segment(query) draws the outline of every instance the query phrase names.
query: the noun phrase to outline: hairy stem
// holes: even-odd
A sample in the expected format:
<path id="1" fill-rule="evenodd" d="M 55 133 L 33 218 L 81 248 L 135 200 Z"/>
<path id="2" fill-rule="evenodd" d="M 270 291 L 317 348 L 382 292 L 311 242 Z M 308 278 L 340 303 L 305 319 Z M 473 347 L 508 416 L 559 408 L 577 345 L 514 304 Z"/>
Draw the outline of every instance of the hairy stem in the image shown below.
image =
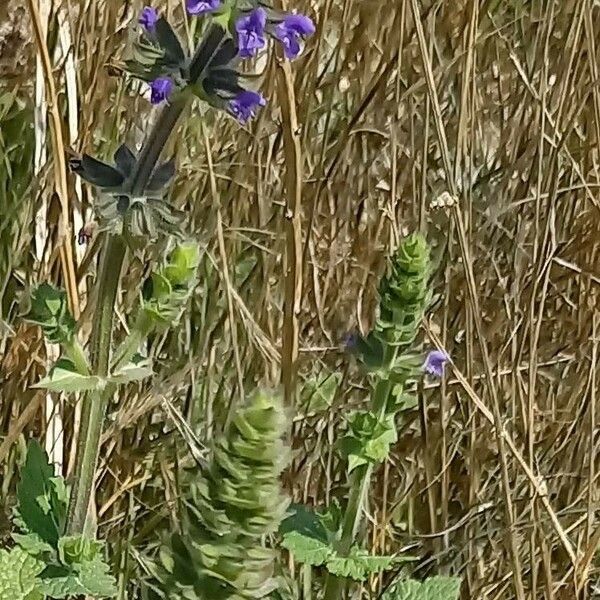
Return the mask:
<path id="1" fill-rule="evenodd" d="M 66 527 L 66 533 L 70 535 L 83 534 L 85 527 L 94 480 L 105 413 L 109 398 L 103 391 L 87 394 L 83 401 L 80 429 L 78 433 L 78 441 L 75 470 L 76 474 L 72 488 Z M 126 246 L 120 235 L 112 234 L 107 238 L 103 255 L 98 284 L 98 295 L 91 341 L 91 350 L 92 370 L 96 375 L 104 376 L 108 374 L 114 307 L 122 267 L 125 256 Z"/>
<path id="2" fill-rule="evenodd" d="M 108 403 L 115 388 L 108 384 L 104 390 L 88 394 L 84 400 L 79 431 L 74 483 L 72 489 L 66 526 L 66 532 L 70 535 L 82 534 L 85 528 L 89 505 L 93 489 L 103 427 Z M 110 234 L 106 241 L 98 281 L 98 295 L 91 340 L 91 369 L 94 374 L 103 377 L 109 375 L 115 302 L 126 252 L 126 243 L 120 234 Z M 132 176 L 132 187 L 134 194 L 142 194 L 162 151 L 175 125 L 185 106 L 185 100 L 180 100 L 164 108 L 156 123 L 141 152 Z"/>
<path id="3" fill-rule="evenodd" d="M 363 509 L 366 501 L 373 471 L 373 464 L 368 464 L 357 467 L 352 474 L 348 504 L 343 518 L 341 538 L 337 550 L 341 556 L 347 556 L 356 539 L 362 518 Z M 385 414 L 388 400 L 392 385 L 388 379 L 380 379 L 374 390 L 372 402 L 373 411 L 382 419 Z M 324 600 L 341 600 L 344 596 L 346 579 L 328 574 L 325 590 Z"/>

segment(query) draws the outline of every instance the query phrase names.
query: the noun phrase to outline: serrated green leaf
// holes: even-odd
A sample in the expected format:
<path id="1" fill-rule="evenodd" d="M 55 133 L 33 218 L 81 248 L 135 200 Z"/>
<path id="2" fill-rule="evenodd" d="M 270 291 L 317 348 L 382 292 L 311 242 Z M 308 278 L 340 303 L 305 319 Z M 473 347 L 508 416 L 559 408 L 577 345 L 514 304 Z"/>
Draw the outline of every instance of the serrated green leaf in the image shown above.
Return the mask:
<path id="1" fill-rule="evenodd" d="M 19 517 L 30 532 L 36 534 L 45 542 L 56 548 L 64 514 L 65 507 L 57 496 L 52 481 L 54 474 L 43 449 L 36 440 L 30 440 L 28 447 L 26 461 L 20 473 L 20 480 L 17 486 L 18 509 Z"/>
<path id="2" fill-rule="evenodd" d="M 382 596 L 382 600 L 458 600 L 461 582 L 458 578 L 437 576 L 429 579 L 424 582 L 420 582 L 413 580 L 408 580 L 400 581 L 392 585 Z"/>
<path id="3" fill-rule="evenodd" d="M 48 375 L 32 387 L 46 389 L 50 391 L 61 392 L 72 392 L 87 391 L 101 389 L 106 383 L 106 381 L 97 376 L 87 375 L 83 375 L 77 372 L 71 362 L 65 359 L 59 359 Z"/>
<path id="4" fill-rule="evenodd" d="M 372 556 L 367 552 L 356 547 L 352 548 L 348 557 L 333 556 L 327 560 L 326 567 L 329 572 L 339 577 L 351 578 L 357 581 L 363 581 L 368 578 L 370 574 L 388 569 L 396 560 L 390 556 Z"/>
<path id="5" fill-rule="evenodd" d="M 76 595 L 84 594 L 85 592 L 78 579 L 75 574 L 69 574 L 64 576 L 51 577 L 42 579 L 39 584 L 39 588 L 47 597 L 55 599 L 61 599 Z"/>
<path id="6" fill-rule="evenodd" d="M 36 534 L 31 533 L 23 534 L 13 533 L 12 537 L 17 544 L 25 551 L 32 556 L 38 556 L 49 553 L 53 553 L 54 549 L 51 545 L 44 541 Z"/>
<path id="7" fill-rule="evenodd" d="M 97 556 L 94 560 L 82 562 L 79 571 L 79 577 L 86 594 L 90 595 L 96 598 L 114 597 L 117 591 L 116 586 L 116 581 L 110 572 L 109 566 Z"/>
<path id="8" fill-rule="evenodd" d="M 36 576 L 40 573 L 43 568 L 43 563 L 25 552 L 21 547 L 16 547 L 10 550 L 0 550 L 0 600 L 24 600 L 35 597 L 37 582 Z"/>
<path id="9" fill-rule="evenodd" d="M 317 566 L 323 565 L 334 553 L 333 549 L 326 543 L 318 539 L 306 536 L 296 531 L 292 531 L 284 535 L 282 546 L 289 550 L 297 561 L 308 565 Z"/>

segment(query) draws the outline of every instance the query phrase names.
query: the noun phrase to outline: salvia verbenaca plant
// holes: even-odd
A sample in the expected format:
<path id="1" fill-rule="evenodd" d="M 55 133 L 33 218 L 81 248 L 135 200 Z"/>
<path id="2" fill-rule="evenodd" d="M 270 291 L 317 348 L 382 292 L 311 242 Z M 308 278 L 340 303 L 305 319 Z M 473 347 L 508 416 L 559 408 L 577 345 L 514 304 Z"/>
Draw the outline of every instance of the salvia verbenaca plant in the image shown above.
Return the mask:
<path id="1" fill-rule="evenodd" d="M 430 256 L 428 244 L 420 234 L 406 237 L 389 261 L 386 275 L 382 278 L 379 290 L 380 299 L 378 317 L 373 328 L 365 337 L 354 335 L 348 340 L 348 347 L 366 369 L 372 384 L 369 410 L 356 411 L 348 416 L 348 432 L 340 441 L 340 448 L 348 463 L 350 491 L 345 511 L 339 511 L 333 506 L 324 514 L 302 514 L 302 518 L 293 515 L 287 519 L 282 530 L 284 546 L 289 549 L 298 561 L 310 566 L 324 566 L 327 573 L 324 594 L 325 600 L 337 600 L 344 597 L 349 580 L 364 581 L 371 573 L 388 568 L 411 557 L 374 556 L 360 547 L 359 532 L 374 466 L 387 459 L 391 445 L 397 441 L 396 423 L 398 414 L 415 405 L 415 400 L 406 391 L 406 384 L 421 377 L 424 371 L 437 376 L 442 376 L 444 364 L 449 358 L 445 352 L 437 350 L 431 352 L 424 358 L 413 346 L 430 299 Z M 421 587 L 399 586 L 398 590 L 411 590 L 416 598 L 425 597 L 441 585 L 439 598 L 443 598 L 444 581 L 440 579 Z M 458 581 L 451 580 L 454 592 L 445 596 L 455 598 L 458 593 Z M 406 597 L 399 591 L 397 596 L 391 593 L 385 598 Z"/>
<path id="2" fill-rule="evenodd" d="M 284 442 L 287 420 L 280 397 L 257 392 L 235 415 L 221 439 L 216 442 L 208 469 L 191 479 L 181 518 L 181 532 L 173 535 L 161 551 L 161 566 L 157 572 L 158 586 L 154 593 L 160 597 L 185 600 L 248 600 L 269 597 L 278 586 L 275 574 L 275 551 L 264 546 L 264 539 L 277 531 L 288 507 L 288 501 L 281 489 L 280 475 L 288 460 L 289 450 Z"/>
<path id="3" fill-rule="evenodd" d="M 266 51 L 273 39 L 287 59 L 295 59 L 302 51 L 305 39 L 316 31 L 311 18 L 297 13 L 283 13 L 257 0 L 186 0 L 188 16 L 199 19 L 201 34 L 193 51 L 189 52 L 171 25 L 157 9 L 147 5 L 139 16 L 131 59 L 125 64 L 130 75 L 148 84 L 150 102 L 160 110 L 140 149 L 121 144 L 109 163 L 86 154 L 70 161 L 71 169 L 98 191 L 94 204 L 95 231 L 104 238 L 96 284 L 95 305 L 89 347 L 84 348 L 78 337 L 78 325 L 69 311 L 66 293 L 44 283 L 34 293 L 28 320 L 38 323 L 49 341 L 61 345 L 62 356 L 37 386 L 53 391 L 84 394 L 79 428 L 75 470 L 68 500 L 62 483 L 61 502 L 49 502 L 54 497 L 51 468 L 37 455 L 48 482 L 45 492 L 27 500 L 55 524 L 55 539 L 47 541 L 32 524 L 25 521 L 25 537 L 15 538 L 17 546 L 0 557 L 4 565 L 19 564 L 24 572 L 34 568 L 23 552 L 35 559 L 43 584 L 32 592 L 7 586 L 9 598 L 65 597 L 69 595 L 109 596 L 114 586 L 94 539 L 94 525 L 88 515 L 93 489 L 102 432 L 108 404 L 119 385 L 147 377 L 153 373 L 150 358 L 139 355 L 145 339 L 155 329 L 175 326 L 197 279 L 199 252 L 195 244 L 183 241 L 182 213 L 168 202 L 168 188 L 176 172 L 174 160 L 160 160 L 164 148 L 186 107 L 196 99 L 246 125 L 268 103 L 265 97 L 248 83 L 244 61 Z M 142 249 L 154 241 L 171 249 L 163 265 L 159 265 L 145 284 L 137 314 L 119 348 L 113 348 L 113 322 L 116 298 L 128 249 Z M 263 550 L 249 550 L 248 558 L 266 567 L 268 561 Z M 87 230 L 78 236 L 82 243 L 89 237 Z"/>

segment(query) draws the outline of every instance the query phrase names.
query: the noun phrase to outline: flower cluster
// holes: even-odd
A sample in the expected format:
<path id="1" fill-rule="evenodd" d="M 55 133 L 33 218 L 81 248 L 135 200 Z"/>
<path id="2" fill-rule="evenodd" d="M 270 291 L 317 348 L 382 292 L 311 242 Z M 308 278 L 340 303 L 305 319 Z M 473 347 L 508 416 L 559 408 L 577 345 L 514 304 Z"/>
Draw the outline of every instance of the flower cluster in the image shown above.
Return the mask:
<path id="1" fill-rule="evenodd" d="M 219 19 L 220 24 L 227 21 L 231 38 L 226 39 L 221 49 L 214 48 L 215 59 L 212 66 L 201 73 L 191 73 L 190 63 L 194 61 L 183 56 L 177 61 L 170 60 L 182 53 L 177 36 L 155 8 L 148 6 L 143 9 L 138 20 L 149 46 L 151 67 L 144 66 L 145 79 L 150 83 L 150 103 L 157 105 L 170 100 L 178 90 L 190 86 L 196 94 L 216 107 L 226 111 L 243 124 L 255 116 L 259 108 L 266 105 L 266 100 L 259 92 L 247 89 L 241 83 L 241 75 L 235 68 L 240 60 L 255 57 L 268 46 L 268 36 L 281 43 L 285 57 L 291 61 L 301 54 L 303 41 L 315 32 L 315 25 L 310 18 L 302 14 L 282 13 L 261 5 L 233 9 L 222 0 L 186 0 L 186 9 L 191 16 L 210 15 L 224 17 Z M 216 64 L 216 59 L 220 54 L 220 61 Z M 151 54 L 158 51 L 158 57 Z"/>

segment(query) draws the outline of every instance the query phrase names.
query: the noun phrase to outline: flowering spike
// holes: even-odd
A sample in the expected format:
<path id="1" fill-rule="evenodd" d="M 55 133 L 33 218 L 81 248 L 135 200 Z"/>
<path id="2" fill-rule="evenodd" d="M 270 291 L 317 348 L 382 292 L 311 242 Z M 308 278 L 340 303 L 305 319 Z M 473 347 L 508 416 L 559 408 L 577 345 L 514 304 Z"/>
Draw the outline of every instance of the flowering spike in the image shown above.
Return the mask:
<path id="1" fill-rule="evenodd" d="M 266 105 L 266 100 L 260 93 L 248 90 L 244 90 L 231 99 L 228 106 L 230 112 L 241 124 L 245 124 L 252 118 L 256 116 L 256 109 Z"/>
<path id="2" fill-rule="evenodd" d="M 189 14 L 194 15 L 198 15 L 213 12 L 218 9 L 221 5 L 221 0 L 186 0 L 186 7 Z"/>
<path id="3" fill-rule="evenodd" d="M 174 83 L 169 77 L 159 77 L 151 82 L 151 103 L 155 105 L 159 104 L 168 99 L 172 93 L 174 88 Z"/>
<path id="4" fill-rule="evenodd" d="M 258 7 L 246 15 L 239 18 L 236 23 L 235 26 L 238 37 L 239 52 L 240 56 L 245 58 L 254 56 L 262 49 L 266 47 L 266 43 L 265 31 L 267 19 L 267 13 L 262 7 Z"/>
<path id="5" fill-rule="evenodd" d="M 275 26 L 273 32 L 274 37 L 280 41 L 284 47 L 284 55 L 290 60 L 294 59 L 300 54 L 301 50 L 300 40 L 314 34 L 316 29 L 312 20 L 307 16 L 299 14 L 289 14 L 284 17 L 282 21 Z"/>
<path id="6" fill-rule="evenodd" d="M 423 370 L 430 374 L 438 377 L 442 377 L 444 372 L 444 367 L 450 356 L 444 350 L 434 350 L 429 352 L 423 366 Z"/>
<path id="7" fill-rule="evenodd" d="M 158 11 L 153 7 L 147 6 L 143 8 L 143 9 L 138 20 L 139 24 L 147 31 L 151 33 L 155 31 L 156 25 L 159 19 Z"/>

